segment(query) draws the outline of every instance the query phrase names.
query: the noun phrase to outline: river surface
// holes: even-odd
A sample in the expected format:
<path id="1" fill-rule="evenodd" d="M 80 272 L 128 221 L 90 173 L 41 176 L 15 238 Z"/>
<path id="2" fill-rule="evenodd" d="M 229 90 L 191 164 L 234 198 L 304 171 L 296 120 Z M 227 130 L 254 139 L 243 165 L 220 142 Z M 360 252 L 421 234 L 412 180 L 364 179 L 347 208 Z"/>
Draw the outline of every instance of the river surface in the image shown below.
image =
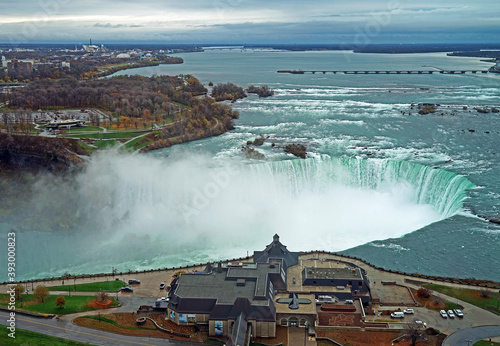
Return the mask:
<path id="1" fill-rule="evenodd" d="M 212 50 L 201 53 L 181 54 L 185 64 L 142 68 L 115 73 L 120 74 L 162 75 L 192 74 L 206 85 L 229 82 L 246 87 L 251 84 L 269 86 L 275 90 L 275 96 L 262 98 L 252 95 L 231 105 L 241 113 L 234 130 L 220 136 L 184 144 L 145 155 L 125 156 L 110 153 L 93 158 L 87 170 L 70 182 L 71 196 L 48 195 L 42 186 L 33 198 L 61 200 L 56 208 L 69 208 L 80 222 L 69 219 L 66 232 L 17 231 L 18 278 L 29 278 L 74 273 L 110 272 L 112 266 L 120 271 L 166 267 L 244 256 L 269 244 L 275 232 L 291 251 L 323 250 L 343 252 L 387 268 L 435 275 L 500 280 L 500 227 L 479 217 L 500 218 L 500 115 L 496 113 L 478 113 L 473 107 L 500 107 L 500 74 L 372 75 L 314 74 L 279 74 L 276 70 L 384 70 L 487 69 L 492 65 L 474 58 L 450 57 L 443 53 L 391 55 L 344 52 L 268 52 L 253 50 Z M 265 144 L 255 148 L 265 156 L 264 160 L 247 159 L 240 147 L 261 135 L 266 137 Z M 283 145 L 300 142 L 308 147 L 308 159 L 302 160 L 283 152 Z M 439 103 L 436 114 L 420 115 L 411 103 Z M 7 223 L 0 226 L 5 232 L 16 226 Z"/>

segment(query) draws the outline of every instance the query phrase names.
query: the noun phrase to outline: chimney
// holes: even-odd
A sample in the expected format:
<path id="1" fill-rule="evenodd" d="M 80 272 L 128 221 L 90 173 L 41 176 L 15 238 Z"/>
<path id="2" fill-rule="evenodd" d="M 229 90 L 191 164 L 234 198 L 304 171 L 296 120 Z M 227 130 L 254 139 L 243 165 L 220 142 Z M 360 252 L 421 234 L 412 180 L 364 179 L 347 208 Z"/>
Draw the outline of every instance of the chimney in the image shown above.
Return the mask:
<path id="1" fill-rule="evenodd" d="M 220 261 L 219 260 L 218 265 L 217 272 L 220 273 L 222 273 L 222 262 Z"/>

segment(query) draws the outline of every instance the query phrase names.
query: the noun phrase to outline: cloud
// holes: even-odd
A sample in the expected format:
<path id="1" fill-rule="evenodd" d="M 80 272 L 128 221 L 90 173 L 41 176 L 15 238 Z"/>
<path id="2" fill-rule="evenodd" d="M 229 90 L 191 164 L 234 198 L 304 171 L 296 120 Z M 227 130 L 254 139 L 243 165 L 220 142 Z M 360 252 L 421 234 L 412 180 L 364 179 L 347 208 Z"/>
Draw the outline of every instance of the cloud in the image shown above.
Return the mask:
<path id="1" fill-rule="evenodd" d="M 437 5 L 435 0 L 415 0 L 411 3 L 399 0 L 359 0 L 348 3 L 335 0 L 318 0 L 313 3 L 308 3 L 301 0 L 277 0 L 270 2 L 266 0 L 192 0 L 188 2 L 159 2 L 155 0 L 144 0 L 140 2 L 129 0 L 92 0 L 81 2 L 66 0 L 1 0 L 0 5 L 0 41 L 8 42 L 10 37 L 17 35 L 19 39 L 31 42 L 50 39 L 56 41 L 75 39 L 81 41 L 91 35 L 105 40 L 165 40 L 162 35 L 174 38 L 183 38 L 192 42 L 251 42 L 261 40 L 262 43 L 280 40 L 297 43 L 320 42 L 333 43 L 342 36 L 342 43 L 354 39 L 356 34 L 374 23 L 379 23 L 378 33 L 372 42 L 391 42 L 398 35 L 412 35 L 435 31 L 428 39 L 434 39 L 436 33 L 446 32 L 446 37 L 461 41 L 459 35 L 472 31 L 477 34 L 484 27 L 485 32 L 491 35 L 492 27 L 500 32 L 500 2 L 496 0 L 485 0 L 478 4 L 463 0 L 441 0 Z M 31 34 L 22 36 L 26 31 Z M 487 40 L 496 40 L 490 36 Z"/>
<path id="2" fill-rule="evenodd" d="M 144 27 L 144 25 L 136 25 L 116 24 L 112 24 L 108 22 L 109 23 L 96 23 L 92 26 L 94 27 L 101 28 L 133 28 Z"/>

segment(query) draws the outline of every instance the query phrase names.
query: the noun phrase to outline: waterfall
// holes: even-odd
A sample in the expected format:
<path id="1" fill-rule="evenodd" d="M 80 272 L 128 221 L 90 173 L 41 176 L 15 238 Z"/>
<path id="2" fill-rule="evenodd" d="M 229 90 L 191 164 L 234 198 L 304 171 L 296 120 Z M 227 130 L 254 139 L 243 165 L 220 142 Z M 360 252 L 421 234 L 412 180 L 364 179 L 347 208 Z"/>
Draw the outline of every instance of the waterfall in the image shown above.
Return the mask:
<path id="1" fill-rule="evenodd" d="M 330 183 L 336 183 L 356 188 L 375 190 L 389 189 L 399 184 L 409 185 L 413 191 L 413 202 L 417 204 L 425 204 L 430 205 L 440 214 L 443 219 L 451 216 L 462 210 L 463 202 L 467 197 L 466 190 L 476 187 L 473 183 L 463 176 L 444 170 L 406 161 L 396 161 L 384 159 L 338 158 L 329 158 L 324 158 L 301 160 L 300 159 L 266 163 L 253 165 L 253 169 L 257 174 L 269 176 L 269 172 L 274 179 L 281 179 L 286 176 L 286 182 L 275 181 L 276 184 L 286 185 L 291 194 L 295 194 L 305 187 L 318 191 L 325 189 Z"/>

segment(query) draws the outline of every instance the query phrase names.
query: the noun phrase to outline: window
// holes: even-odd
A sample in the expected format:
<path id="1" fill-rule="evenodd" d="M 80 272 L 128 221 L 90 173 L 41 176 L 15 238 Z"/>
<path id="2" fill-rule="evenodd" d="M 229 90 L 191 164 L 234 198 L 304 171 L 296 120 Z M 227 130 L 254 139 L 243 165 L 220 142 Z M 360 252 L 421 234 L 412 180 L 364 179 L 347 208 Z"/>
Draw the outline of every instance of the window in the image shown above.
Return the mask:
<path id="1" fill-rule="evenodd" d="M 286 318 L 282 318 L 280 323 L 282 327 L 283 326 L 287 326 L 288 322 Z"/>
<path id="2" fill-rule="evenodd" d="M 306 325 L 306 319 L 301 319 L 300 322 L 300 326 L 302 326 L 302 327 Z"/>

